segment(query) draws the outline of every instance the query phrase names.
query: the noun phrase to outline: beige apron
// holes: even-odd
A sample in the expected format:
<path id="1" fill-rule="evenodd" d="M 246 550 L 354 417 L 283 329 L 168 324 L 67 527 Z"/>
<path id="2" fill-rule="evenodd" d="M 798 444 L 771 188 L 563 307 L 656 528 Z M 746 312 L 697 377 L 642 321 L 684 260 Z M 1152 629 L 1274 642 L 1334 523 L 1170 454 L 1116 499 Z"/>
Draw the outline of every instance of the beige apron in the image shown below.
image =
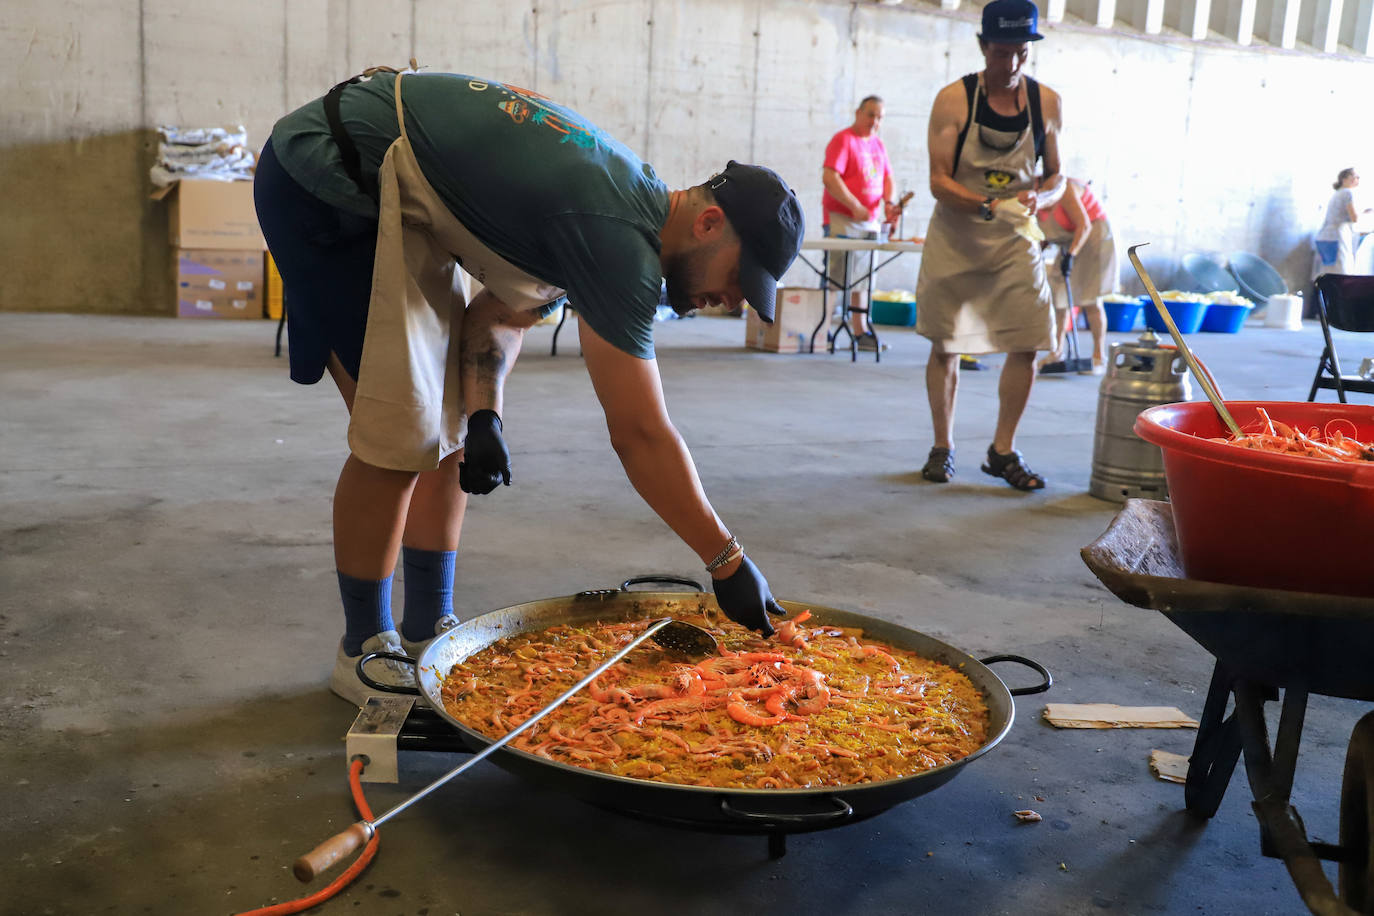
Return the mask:
<path id="1" fill-rule="evenodd" d="M 917 332 L 931 340 L 936 352 L 967 354 L 1045 350 L 1053 348 L 1054 328 L 1050 290 L 1038 245 L 1018 235 L 1011 224 L 1002 220 L 984 221 L 978 212 L 964 213 L 937 201 L 925 241 L 917 285 Z M 1035 187 L 1035 148 L 1030 123 L 1018 134 L 997 131 L 975 123 L 976 101 L 982 89 L 982 76 L 967 118 L 969 126 L 954 180 L 982 197 L 1009 198 Z"/>
<path id="2" fill-rule="evenodd" d="M 352 454 L 373 466 L 408 471 L 434 470 L 444 458 L 462 446 L 466 421 L 461 389 L 459 349 L 466 285 L 458 264 L 515 310 L 535 309 L 562 296 L 563 291 L 526 274 L 487 248 L 455 218 L 422 174 L 407 138 L 401 98 L 402 74 L 397 74 L 394 88 L 400 135 L 387 151 L 378 175 L 380 198 L 379 223 L 370 304 L 348 439 Z"/>
<path id="3" fill-rule="evenodd" d="M 1074 305 L 1080 308 L 1093 305 L 1097 297 L 1119 291 L 1119 271 L 1115 240 L 1107 218 L 1092 221 L 1086 241 L 1073 263 L 1071 275 Z M 1045 263 L 1054 304 L 1057 309 L 1068 309 L 1068 300 L 1064 279 L 1058 267 L 1058 257 L 1072 244 L 1073 232 L 1062 228 L 1053 218 L 1039 221 L 1047 239 L 1056 246 L 1046 251 Z"/>

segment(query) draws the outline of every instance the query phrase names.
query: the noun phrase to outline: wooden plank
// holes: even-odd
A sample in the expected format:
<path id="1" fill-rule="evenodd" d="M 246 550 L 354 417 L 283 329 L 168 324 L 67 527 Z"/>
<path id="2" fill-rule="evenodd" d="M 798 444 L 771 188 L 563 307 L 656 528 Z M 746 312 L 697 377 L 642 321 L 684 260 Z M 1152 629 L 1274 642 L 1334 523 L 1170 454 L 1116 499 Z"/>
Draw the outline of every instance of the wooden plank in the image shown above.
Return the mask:
<path id="1" fill-rule="evenodd" d="M 1046 705 L 1043 716 L 1050 724 L 1062 728 L 1195 728 L 1199 724 L 1176 707 L 1132 707 L 1101 703 L 1081 704 L 1050 703 Z"/>
<path id="2" fill-rule="evenodd" d="M 1189 757 L 1184 755 L 1156 749 L 1152 749 L 1149 758 L 1149 765 L 1152 772 L 1161 780 L 1178 783 L 1185 783 L 1189 764 Z"/>

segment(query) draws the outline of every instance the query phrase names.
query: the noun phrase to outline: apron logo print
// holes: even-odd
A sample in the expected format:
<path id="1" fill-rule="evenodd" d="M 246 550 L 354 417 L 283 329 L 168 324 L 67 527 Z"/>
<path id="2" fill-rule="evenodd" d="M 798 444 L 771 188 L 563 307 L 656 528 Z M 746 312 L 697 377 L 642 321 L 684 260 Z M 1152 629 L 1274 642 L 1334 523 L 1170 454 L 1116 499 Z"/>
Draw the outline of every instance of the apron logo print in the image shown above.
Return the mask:
<path id="1" fill-rule="evenodd" d="M 1011 173 L 1001 170 L 992 169 L 985 171 L 985 184 L 990 188 L 999 190 L 1004 189 L 1012 183 L 1014 177 Z"/>

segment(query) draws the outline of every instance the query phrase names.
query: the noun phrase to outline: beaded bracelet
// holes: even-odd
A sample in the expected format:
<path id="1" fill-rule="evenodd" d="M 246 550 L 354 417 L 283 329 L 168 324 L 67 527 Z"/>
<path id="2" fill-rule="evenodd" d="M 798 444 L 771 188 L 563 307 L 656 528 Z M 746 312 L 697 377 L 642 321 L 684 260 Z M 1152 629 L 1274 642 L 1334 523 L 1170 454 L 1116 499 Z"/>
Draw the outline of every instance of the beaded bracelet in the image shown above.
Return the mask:
<path id="1" fill-rule="evenodd" d="M 707 572 L 713 572 L 717 569 L 731 562 L 739 556 L 743 555 L 743 551 L 736 537 L 732 535 L 724 547 L 705 567 Z"/>

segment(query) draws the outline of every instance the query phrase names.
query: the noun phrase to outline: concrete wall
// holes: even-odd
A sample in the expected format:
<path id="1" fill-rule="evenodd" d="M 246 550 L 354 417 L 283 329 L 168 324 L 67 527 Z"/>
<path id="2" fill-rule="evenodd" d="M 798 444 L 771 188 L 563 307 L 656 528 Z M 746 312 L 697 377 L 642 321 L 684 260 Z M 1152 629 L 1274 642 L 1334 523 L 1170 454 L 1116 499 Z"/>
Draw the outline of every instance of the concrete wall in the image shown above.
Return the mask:
<path id="1" fill-rule="evenodd" d="M 568 102 L 640 152 L 675 187 L 697 182 L 732 157 L 769 163 L 797 187 L 818 232 L 821 152 L 829 135 L 848 122 L 857 98 L 874 91 L 887 99 L 886 137 L 900 187 L 918 191 L 907 227 L 923 232 L 930 209 L 924 136 L 930 105 L 938 87 L 980 66 L 974 12 L 945 12 L 935 4 L 888 5 L 807 0 L 537 0 L 527 3 L 408 0 L 244 0 L 232 5 L 191 0 L 18 0 L 0 26 L 0 69 L 8 92 L 0 116 L 0 252 L 0 309 L 170 314 L 170 286 L 164 205 L 146 200 L 157 125 L 245 124 L 254 145 L 266 139 L 274 119 L 364 66 L 417 59 L 425 66 L 498 77 Z M 1253 250 L 1280 266 L 1292 283 L 1304 278 L 1310 262 L 1308 243 L 1338 169 L 1362 162 L 1374 145 L 1374 121 L 1363 116 L 1374 65 L 1362 59 L 1256 49 L 1091 29 L 1070 17 L 1034 48 L 1033 72 L 1065 95 L 1067 172 L 1094 179 L 1123 242 L 1151 241 L 1151 267 L 1169 277 L 1179 255 L 1190 250 Z M 909 285 L 913 266 L 898 263 L 879 285 Z"/>

